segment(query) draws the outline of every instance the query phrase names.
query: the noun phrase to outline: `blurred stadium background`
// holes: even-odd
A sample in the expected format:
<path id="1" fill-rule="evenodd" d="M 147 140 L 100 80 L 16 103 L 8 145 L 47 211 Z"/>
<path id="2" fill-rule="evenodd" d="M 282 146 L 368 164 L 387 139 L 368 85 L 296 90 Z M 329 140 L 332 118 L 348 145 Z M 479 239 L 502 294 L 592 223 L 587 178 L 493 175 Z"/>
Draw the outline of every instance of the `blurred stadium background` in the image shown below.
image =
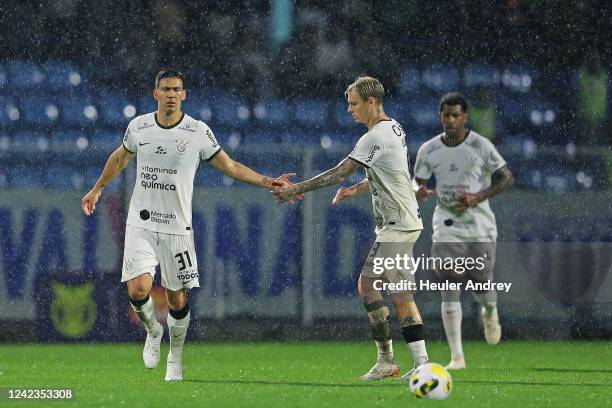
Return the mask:
<path id="1" fill-rule="evenodd" d="M 157 107 L 151 95 L 155 73 L 162 67 L 176 67 L 186 75 L 188 95 L 183 111 L 209 124 L 226 151 L 233 157 L 270 176 L 296 170 L 300 179 L 314 175 L 344 158 L 363 131 L 346 112 L 343 90 L 354 77 L 365 72 L 380 78 L 388 90 L 385 110 L 405 127 L 412 165 L 419 145 L 441 131 L 437 116 L 437 99 L 447 91 L 459 90 L 470 98 L 472 128 L 493 140 L 516 176 L 516 187 L 493 200 L 502 242 L 561 244 L 611 253 L 612 230 L 610 124 L 612 8 L 607 1 L 556 2 L 509 0 L 486 5 L 466 0 L 445 8 L 428 1 L 207 1 L 54 1 L 1 2 L 0 95 L 0 341 L 128 341 L 145 337 L 130 311 L 127 294 L 119 283 L 125 214 L 134 178 L 134 167 L 105 191 L 97 215 L 87 218 L 80 211 L 80 199 L 98 178 L 107 155 L 119 145 L 128 120 Z M 194 218 L 202 288 L 193 293 L 193 310 L 198 322 L 190 331 L 192 338 L 210 340 L 369 339 L 369 328 L 355 289 L 355 280 L 374 234 L 368 197 L 332 209 L 333 189 L 316 192 L 298 206 L 276 206 L 268 193 L 234 182 L 202 164 L 195 181 Z M 510 253 L 498 264 L 497 273 L 513 282 L 533 283 L 528 297 L 499 299 L 506 338 L 612 338 L 612 281 L 609 258 L 601 264 L 561 262 L 550 268 L 531 269 L 519 262 L 521 251 Z M 431 338 L 443 338 L 436 294 L 422 294 L 419 298 Z M 465 336 L 480 339 L 476 307 L 465 297 Z M 426 228 L 420 240 L 427 241 L 431 233 L 432 201 L 422 207 Z M 540 247 L 530 247 L 534 258 L 546 251 Z"/>

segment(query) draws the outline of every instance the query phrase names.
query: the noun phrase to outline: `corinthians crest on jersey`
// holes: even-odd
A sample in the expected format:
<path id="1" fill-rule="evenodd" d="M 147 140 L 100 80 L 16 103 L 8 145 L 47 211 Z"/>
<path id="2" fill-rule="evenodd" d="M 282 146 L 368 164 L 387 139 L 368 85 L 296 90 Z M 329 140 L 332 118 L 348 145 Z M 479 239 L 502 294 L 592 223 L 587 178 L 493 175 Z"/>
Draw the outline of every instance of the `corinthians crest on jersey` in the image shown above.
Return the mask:
<path id="1" fill-rule="evenodd" d="M 190 142 L 191 141 L 187 140 L 179 138 L 180 139 L 175 139 L 176 145 L 176 153 L 180 155 L 184 155 L 187 150 L 187 147 Z"/>

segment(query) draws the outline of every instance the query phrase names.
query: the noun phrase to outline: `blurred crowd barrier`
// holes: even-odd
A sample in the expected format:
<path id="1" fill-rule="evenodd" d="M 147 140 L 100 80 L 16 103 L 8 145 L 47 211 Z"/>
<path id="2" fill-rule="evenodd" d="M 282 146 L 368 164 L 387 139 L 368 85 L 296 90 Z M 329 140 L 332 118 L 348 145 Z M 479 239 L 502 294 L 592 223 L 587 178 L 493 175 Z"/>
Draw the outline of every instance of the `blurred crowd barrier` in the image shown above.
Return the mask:
<path id="1" fill-rule="evenodd" d="M 268 191 L 234 183 L 203 163 L 199 170 L 193 200 L 193 219 L 201 288 L 192 292 L 194 316 L 208 321 L 221 322 L 231 319 L 289 320 L 304 328 L 326 319 L 353 319 L 364 314 L 356 290 L 356 279 L 374 237 L 369 196 L 362 196 L 332 208 L 333 187 L 310 193 L 300 205 L 276 204 Z M 0 322 L 37 323 L 39 339 L 129 340 L 139 333 L 124 288 L 119 284 L 126 210 L 136 167 L 132 166 L 104 193 L 93 217 L 83 215 L 79 202 L 94 178 L 77 188 L 68 182 L 59 188 L 23 185 L 0 189 Z M 508 310 L 504 317 L 522 324 L 533 320 L 547 322 L 579 321 L 573 311 L 576 307 L 593 317 L 609 315 L 612 290 L 610 260 L 603 255 L 612 253 L 612 221 L 609 191 L 595 180 L 591 188 L 547 190 L 518 186 L 491 200 L 498 221 L 499 237 L 496 278 L 514 284 L 510 293 L 500 295 L 500 302 Z M 234 157 L 271 176 L 295 170 L 300 180 L 331 167 L 350 151 L 350 146 L 340 149 L 307 148 L 275 154 L 269 149 L 227 149 Z M 426 292 L 418 295 L 425 315 L 435 320 L 439 313 L 438 294 Z M 435 203 L 432 199 L 421 206 L 425 227 L 420 240 L 426 251 L 431 235 L 431 216 Z M 60 178 L 65 176 L 48 166 L 41 177 Z M 96 176 L 101 170 L 103 157 L 94 162 L 84 159 L 88 166 L 96 165 Z M 164 317 L 163 295 L 159 294 L 160 319 Z M 355 175 L 346 184 L 360 181 L 364 174 Z M 517 166 L 512 168 L 518 174 L 526 170 Z M 565 152 L 547 152 L 564 158 Z M 79 167 L 78 157 L 69 164 Z"/>

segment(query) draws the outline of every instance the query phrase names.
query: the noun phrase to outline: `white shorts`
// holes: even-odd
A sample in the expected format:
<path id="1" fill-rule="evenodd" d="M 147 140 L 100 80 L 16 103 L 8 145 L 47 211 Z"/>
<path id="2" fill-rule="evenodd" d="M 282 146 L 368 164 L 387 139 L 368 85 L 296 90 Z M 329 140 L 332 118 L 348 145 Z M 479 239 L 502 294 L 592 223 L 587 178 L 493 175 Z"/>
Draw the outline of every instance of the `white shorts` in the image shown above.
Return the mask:
<path id="1" fill-rule="evenodd" d="M 480 282 L 486 282 L 494 279 L 494 269 L 496 254 L 496 242 L 441 242 L 437 241 L 432 243 L 431 254 L 434 257 L 443 259 L 448 258 L 454 259 L 467 258 L 475 259 L 480 258 L 480 264 L 482 264 L 482 268 L 478 268 L 466 269 L 462 274 L 454 270 L 444 270 L 436 269 L 436 274 L 443 279 L 468 279 Z"/>
<path id="2" fill-rule="evenodd" d="M 125 282 L 148 272 L 154 278 L 156 265 L 160 265 L 162 287 L 172 291 L 177 291 L 183 288 L 191 289 L 199 286 L 199 278 L 193 234 L 187 235 L 178 235 L 161 233 L 136 227 L 131 225 L 126 225 L 125 243 L 121 282 Z"/>
<path id="3" fill-rule="evenodd" d="M 415 282 L 415 277 L 414 272 L 408 268 L 385 268 L 382 273 L 375 271 L 375 258 L 391 259 L 395 259 L 398 255 L 403 258 L 406 254 L 410 259 L 413 255 L 413 248 L 415 243 L 420 235 L 421 230 L 409 231 L 401 231 L 384 229 L 377 234 L 376 241 L 371 248 L 365 263 L 361 271 L 361 275 L 373 279 L 380 279 L 384 282 L 394 283 L 395 284 L 405 282 Z M 403 292 L 406 290 L 388 290 L 390 294 Z"/>

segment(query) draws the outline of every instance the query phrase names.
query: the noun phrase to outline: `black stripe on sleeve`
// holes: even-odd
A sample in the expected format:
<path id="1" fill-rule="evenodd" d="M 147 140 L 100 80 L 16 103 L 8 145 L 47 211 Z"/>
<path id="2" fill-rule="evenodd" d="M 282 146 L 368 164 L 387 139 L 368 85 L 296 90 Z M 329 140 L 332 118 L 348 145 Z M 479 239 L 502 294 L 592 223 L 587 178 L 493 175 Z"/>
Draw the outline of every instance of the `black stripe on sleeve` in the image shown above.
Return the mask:
<path id="1" fill-rule="evenodd" d="M 213 159 L 218 153 L 222 151 L 222 149 L 220 146 L 219 149 L 208 158 L 207 157 L 206 161 L 209 161 Z"/>
<path id="2" fill-rule="evenodd" d="M 369 169 L 371 167 L 362 162 L 358 160 L 351 156 L 348 156 L 348 158 L 356 162 Z"/>
<path id="3" fill-rule="evenodd" d="M 505 163 L 496 170 L 491 173 L 492 174 L 494 174 L 507 167 L 508 167 L 507 164 L 508 163 Z"/>
<path id="4" fill-rule="evenodd" d="M 122 145 L 126 151 L 127 149 L 127 151 L 132 154 L 136 154 L 136 152 L 133 152 L 126 147 L 124 142 L 123 144 L 122 142 Z"/>

